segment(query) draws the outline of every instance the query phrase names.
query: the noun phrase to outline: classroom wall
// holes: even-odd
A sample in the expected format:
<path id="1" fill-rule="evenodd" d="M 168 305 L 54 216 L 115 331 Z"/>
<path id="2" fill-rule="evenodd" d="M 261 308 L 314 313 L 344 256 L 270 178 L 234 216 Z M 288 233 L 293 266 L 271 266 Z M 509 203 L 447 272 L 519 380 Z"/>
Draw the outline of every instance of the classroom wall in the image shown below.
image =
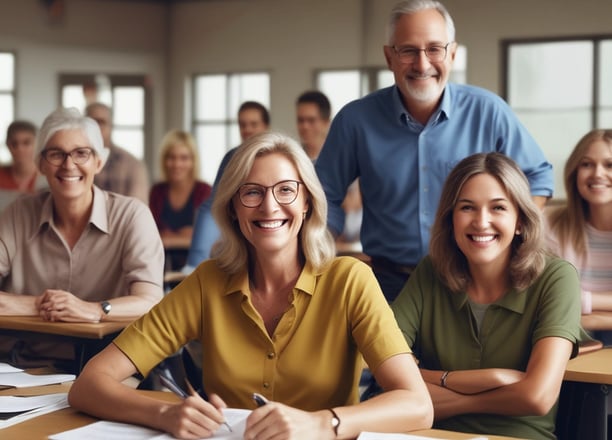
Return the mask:
<path id="1" fill-rule="evenodd" d="M 150 76 L 153 87 L 153 138 L 160 139 L 165 129 L 166 53 L 167 37 L 167 8 L 163 4 L 107 0 L 65 0 L 64 15 L 58 20 L 53 20 L 41 0 L 0 0 L 0 50 L 9 50 L 17 53 L 16 76 L 16 117 L 29 119 L 40 125 L 46 115 L 59 105 L 58 74 L 63 73 L 83 73 L 146 74 Z M 146 151 L 148 162 L 157 161 L 151 144 Z"/>
<path id="2" fill-rule="evenodd" d="M 382 51 L 387 16 L 395 0 L 222 0 L 174 2 L 170 7 L 157 1 L 113 0 L 64 0 L 65 8 L 63 19 L 59 23 L 51 22 L 41 0 L 0 0 L 0 50 L 16 50 L 18 55 L 17 116 L 30 118 L 39 124 L 45 115 L 58 104 L 57 73 L 104 71 L 115 73 L 141 73 L 150 75 L 153 81 L 154 99 L 154 150 L 166 129 L 174 127 L 189 127 L 188 101 L 185 97 L 185 87 L 192 74 L 268 69 L 272 76 L 271 100 L 273 127 L 295 136 L 294 101 L 298 94 L 314 85 L 315 69 L 350 68 L 363 65 L 384 66 Z M 608 0 L 516 0 L 512 2 L 497 0 L 446 0 L 447 5 L 456 20 L 458 41 L 468 47 L 468 82 L 500 93 L 500 39 L 511 38 L 611 33 L 612 2 Z M 581 68 L 574 65 L 568 53 L 568 68 Z M 156 155 L 149 154 L 148 161 L 156 161 Z"/>

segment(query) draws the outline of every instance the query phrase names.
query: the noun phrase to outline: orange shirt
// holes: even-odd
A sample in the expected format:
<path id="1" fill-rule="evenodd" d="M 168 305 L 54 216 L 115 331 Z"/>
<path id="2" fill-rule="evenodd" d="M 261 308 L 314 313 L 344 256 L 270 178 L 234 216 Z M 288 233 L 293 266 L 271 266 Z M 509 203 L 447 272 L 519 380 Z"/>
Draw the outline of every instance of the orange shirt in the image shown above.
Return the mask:
<path id="1" fill-rule="evenodd" d="M 20 189 L 18 184 L 15 180 L 11 171 L 11 166 L 4 166 L 0 168 L 0 189 L 7 190 L 11 190 L 22 191 L 30 193 L 34 192 L 38 173 L 34 172 L 25 189 Z"/>

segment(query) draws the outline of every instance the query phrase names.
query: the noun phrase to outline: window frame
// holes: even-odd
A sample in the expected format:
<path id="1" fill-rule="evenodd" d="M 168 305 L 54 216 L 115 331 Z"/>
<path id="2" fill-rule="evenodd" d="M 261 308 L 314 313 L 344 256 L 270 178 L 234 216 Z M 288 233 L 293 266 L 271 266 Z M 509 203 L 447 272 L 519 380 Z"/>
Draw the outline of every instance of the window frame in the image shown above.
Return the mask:
<path id="1" fill-rule="evenodd" d="M 604 41 L 612 41 L 612 34 L 596 34 L 592 35 L 580 35 L 553 37 L 521 38 L 502 39 L 500 43 L 502 55 L 501 60 L 501 82 L 502 98 L 507 101 L 511 105 L 509 101 L 510 91 L 510 52 L 512 47 L 516 45 L 522 45 L 552 43 L 575 42 L 589 42 L 593 43 L 593 63 L 592 67 L 593 77 L 593 86 L 591 92 L 591 104 L 590 108 L 591 126 L 591 130 L 599 126 L 599 111 L 603 109 L 600 104 L 600 85 L 601 81 L 600 74 L 601 63 L 600 50 L 600 44 Z M 520 108 L 513 107 L 512 109 L 521 110 Z"/>
<path id="2" fill-rule="evenodd" d="M 12 89 L 0 89 L 0 95 L 9 97 L 12 102 L 12 114 L 7 123 L 6 127 L 3 127 L 0 134 L 2 141 L 0 145 L 5 145 L 5 138 L 8 125 L 17 118 L 17 94 L 18 84 L 17 67 L 18 59 L 16 51 L 12 50 L 5 50 L 1 49 L 0 54 L 7 54 L 12 56 L 13 62 L 13 69 L 12 76 L 13 78 Z M 0 154 L 0 164 L 6 164 L 10 163 L 12 159 L 7 147 L 5 146 Z"/>
<path id="3" fill-rule="evenodd" d="M 101 75 L 105 76 L 109 79 L 111 92 L 118 87 L 141 87 L 144 91 L 144 118 L 143 125 L 126 125 L 116 124 L 112 120 L 112 129 L 142 129 L 143 135 L 143 156 L 142 160 L 149 165 L 155 161 L 155 153 L 152 140 L 153 113 L 151 91 L 148 85 L 150 83 L 148 75 L 144 74 L 115 74 L 98 72 L 96 73 L 59 73 L 58 78 L 58 102 L 62 103 L 62 94 L 64 86 L 80 84 L 83 85 L 94 82 L 97 75 Z"/>

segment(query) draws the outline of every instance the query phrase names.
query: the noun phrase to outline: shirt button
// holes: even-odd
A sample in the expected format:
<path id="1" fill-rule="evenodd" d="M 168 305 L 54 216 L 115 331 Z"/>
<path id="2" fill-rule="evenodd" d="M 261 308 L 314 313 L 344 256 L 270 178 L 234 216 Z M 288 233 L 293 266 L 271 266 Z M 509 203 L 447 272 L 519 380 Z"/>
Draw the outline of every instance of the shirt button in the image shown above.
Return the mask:
<path id="1" fill-rule="evenodd" d="M 270 384 L 268 382 L 264 382 L 263 385 L 263 386 L 265 389 L 269 388 Z"/>
<path id="2" fill-rule="evenodd" d="M 269 359 L 273 359 L 275 357 L 275 353 L 274 352 L 270 352 L 267 354 L 267 358 Z"/>

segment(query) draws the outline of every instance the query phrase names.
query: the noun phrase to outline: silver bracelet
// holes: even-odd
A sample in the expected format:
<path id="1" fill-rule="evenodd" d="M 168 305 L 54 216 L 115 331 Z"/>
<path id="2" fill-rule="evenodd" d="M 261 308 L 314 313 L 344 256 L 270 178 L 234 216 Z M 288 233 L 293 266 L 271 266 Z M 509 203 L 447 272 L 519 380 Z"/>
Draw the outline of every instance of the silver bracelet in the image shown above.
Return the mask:
<path id="1" fill-rule="evenodd" d="M 450 371 L 446 370 L 448 371 L 444 371 L 442 375 L 441 374 L 440 383 L 441 387 L 445 388 L 447 387 L 447 383 L 446 383 L 448 375 L 449 375 Z"/>

